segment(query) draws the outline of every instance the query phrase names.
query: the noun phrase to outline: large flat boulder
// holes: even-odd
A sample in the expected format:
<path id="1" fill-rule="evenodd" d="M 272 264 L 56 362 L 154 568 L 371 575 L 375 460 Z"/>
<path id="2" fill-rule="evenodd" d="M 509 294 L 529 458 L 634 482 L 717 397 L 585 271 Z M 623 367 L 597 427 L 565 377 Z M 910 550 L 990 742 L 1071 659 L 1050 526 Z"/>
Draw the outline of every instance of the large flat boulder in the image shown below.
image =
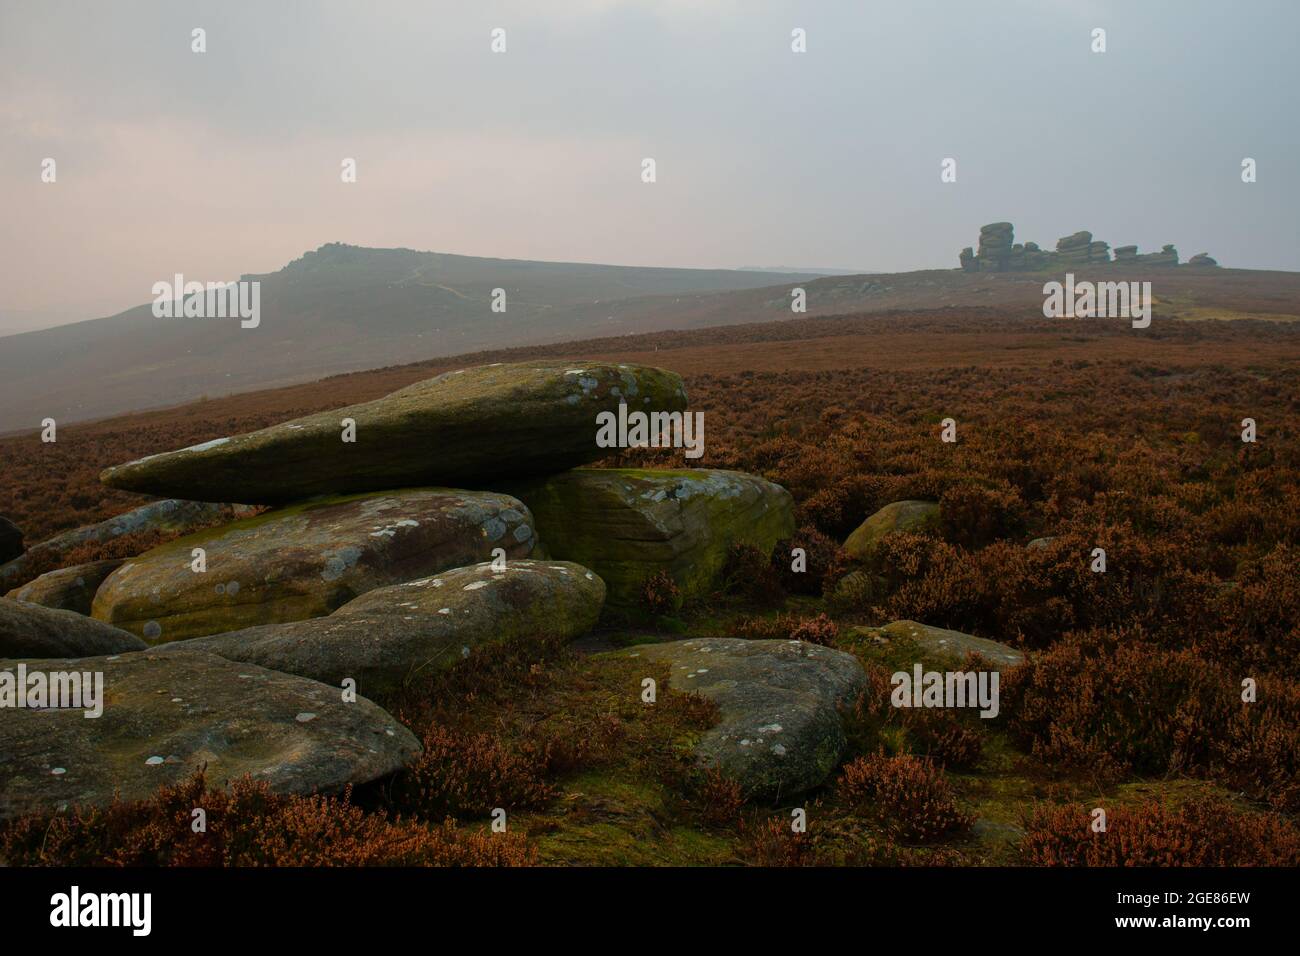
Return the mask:
<path id="1" fill-rule="evenodd" d="M 13 599 L 41 605 L 49 608 L 66 610 L 85 615 L 90 615 L 94 595 L 104 580 L 114 571 L 124 563 L 125 559 L 118 558 L 86 563 L 45 573 L 24 585 L 10 591 L 6 596 Z"/>
<path id="2" fill-rule="evenodd" d="M 106 485 L 126 490 L 210 500 L 233 497 L 247 502 L 278 503 L 317 495 L 369 491 L 417 485 L 479 486 L 508 477 L 551 473 L 598 459 L 609 451 L 596 445 L 597 413 L 617 410 L 620 402 L 643 411 L 684 411 L 687 395 L 678 374 L 637 365 L 524 363 L 486 366 L 445 373 L 373 401 L 293 420 L 251 433 L 225 437 L 107 469 L 100 477 Z M 355 421 L 355 442 L 342 441 L 342 420 Z"/>
<path id="3" fill-rule="evenodd" d="M 700 762 L 737 781 L 749 798 L 773 801 L 809 790 L 823 783 L 839 763 L 847 744 L 839 708 L 851 707 L 867 683 L 861 663 L 851 654 L 799 640 L 688 639 L 656 645 L 639 645 L 613 654 L 668 665 L 670 685 L 675 690 L 696 692 L 718 704 L 721 721 L 699 738 L 695 753 Z"/>
<path id="4" fill-rule="evenodd" d="M 435 576 L 373 590 L 342 606 L 327 618 L 258 627 L 163 645 L 162 652 L 184 652 L 195 649 L 340 686 L 345 678 L 355 679 L 358 692 L 374 698 L 388 697 L 412 679 L 429 676 L 460 661 L 489 643 L 552 637 L 571 639 L 586 633 L 598 620 L 605 593 L 604 583 L 588 569 L 569 563 L 524 560 L 508 561 L 504 570 L 494 570 L 491 562 L 446 571 Z"/>
<path id="5" fill-rule="evenodd" d="M 750 544 L 765 552 L 795 531 L 792 497 L 785 489 L 760 477 L 732 471 L 698 469 L 676 470 L 600 469 L 580 468 L 514 489 L 532 512 L 549 555 L 589 567 L 605 580 L 610 605 L 628 607 L 637 604 L 645 578 L 661 570 L 671 574 L 685 597 L 705 594 L 713 585 L 732 543 Z"/>
<path id="6" fill-rule="evenodd" d="M 54 658 L 104 655 L 140 650 L 148 647 L 139 637 L 126 631 L 71 611 L 52 609 L 36 604 L 0 597 L 0 658 Z"/>
<path id="7" fill-rule="evenodd" d="M 90 719 L 84 709 L 6 709 L 0 723 L 0 819 L 35 810 L 58 810 L 73 804 L 107 805 L 118 793 L 124 801 L 148 798 L 160 785 L 176 783 L 206 764 L 208 780 L 219 786 L 245 775 L 267 782 L 273 792 L 289 794 L 328 792 L 374 780 L 397 770 L 421 749 L 413 734 L 365 697 L 346 703 L 339 688 L 198 652 L 162 655 L 147 651 L 117 656 L 33 661 L 0 660 L 0 671 L 18 675 L 20 664 L 31 671 L 103 674 L 102 714 Z"/>
<path id="8" fill-rule="evenodd" d="M 537 538 L 527 508 L 507 494 L 436 489 L 411 489 L 306 502 L 180 538 L 126 562 L 101 584 L 93 604 L 93 616 L 138 634 L 152 644 L 270 624 L 324 616 L 366 591 L 490 559 L 495 548 L 504 550 L 507 558 L 527 558 Z M 192 570 L 192 552 L 201 547 L 206 555 L 206 572 Z"/>
<path id="9" fill-rule="evenodd" d="M 850 557 L 860 560 L 869 559 L 886 536 L 899 532 L 922 532 L 935 528 L 939 519 L 939 504 L 932 502 L 913 500 L 903 500 L 886 505 L 866 519 L 844 542 L 843 548 Z"/>

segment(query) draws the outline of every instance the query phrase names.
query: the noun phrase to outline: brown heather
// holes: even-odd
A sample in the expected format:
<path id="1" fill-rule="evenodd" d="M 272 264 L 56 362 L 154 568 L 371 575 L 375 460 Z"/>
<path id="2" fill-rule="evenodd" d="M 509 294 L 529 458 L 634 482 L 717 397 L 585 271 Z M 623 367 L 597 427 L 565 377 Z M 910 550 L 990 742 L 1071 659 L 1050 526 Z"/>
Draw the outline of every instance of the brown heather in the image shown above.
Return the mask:
<path id="1" fill-rule="evenodd" d="M 451 821 L 431 826 L 352 805 L 350 795 L 297 797 L 272 795 L 264 783 L 241 778 L 224 790 L 209 788 L 201 770 L 185 782 L 161 789 L 148 801 L 114 804 L 104 809 L 75 807 L 64 813 L 24 815 L 0 828 L 0 860 L 15 866 L 516 866 L 535 864 L 536 856 L 523 839 L 512 835 L 459 830 Z M 206 832 L 193 832 L 193 812 L 198 807 L 206 812 Z"/>
<path id="2" fill-rule="evenodd" d="M 110 464 L 370 398 L 453 367 L 534 357 L 639 362 L 678 370 L 709 426 L 705 455 L 695 465 L 752 471 L 787 487 L 795 499 L 801 529 L 771 555 L 737 554 L 722 604 L 769 615 L 781 592 L 798 597 L 798 612 L 778 615 L 781 628 L 819 620 L 815 599 L 842 579 L 847 565 L 836 543 L 885 503 L 908 498 L 941 502 L 941 520 L 931 534 L 892 536 L 849 590 L 827 606 L 841 643 L 848 626 L 908 618 L 999 640 L 1034 652 L 1027 666 L 1003 673 L 1002 714 L 996 728 L 938 711 L 888 712 L 888 668 L 867 668 L 874 684 L 850 730 L 856 754 L 833 792 L 836 801 L 860 801 L 861 815 L 830 807 L 805 836 L 789 833 L 789 815 L 736 824 L 736 856 L 744 862 L 961 862 L 953 848 L 902 848 L 887 833 L 892 819 L 908 832 L 960 834 L 963 818 L 939 769 L 977 766 L 992 734 L 1007 734 L 1019 761 L 1065 787 L 1143 778 L 1202 777 L 1284 814 L 1300 811 L 1300 322 L 1157 322 L 1139 335 L 1122 322 L 1045 320 L 986 309 L 956 308 L 931 312 L 803 319 L 549 346 L 379 370 L 94 423 L 61 425 L 57 445 L 42 445 L 34 432 L 0 439 L 0 512 L 24 527 L 29 541 L 128 510 L 142 499 L 98 486 L 97 473 Z M 725 826 L 732 814 L 724 785 L 699 786 L 680 741 L 716 719 L 706 700 L 670 691 L 654 709 L 636 704 L 639 673 L 593 669 L 556 646 L 479 655 L 389 706 L 432 746 L 428 756 L 373 800 L 388 815 L 362 816 L 352 803 L 300 803 L 261 822 L 269 855 L 302 846 L 304 831 L 342 842 L 366 825 L 398 847 L 406 827 L 441 834 L 426 822 L 444 810 L 478 820 L 489 792 L 541 805 L 573 774 L 601 768 L 674 787 L 697 818 Z M 1209 833 L 1210 819 L 1185 808 L 1136 814 L 1130 843 L 1101 852 L 1071 820 L 1031 826 L 1031 862 L 1143 860 L 1182 846 L 1189 860 L 1231 860 L 1235 840 L 1262 859 L 1293 860 L 1288 829 L 1273 816 L 1229 817 L 1222 838 Z M 100 810 L 75 826 L 97 850 L 79 850 L 69 817 L 5 827 L 5 854 L 16 861 L 46 849 L 69 859 L 93 858 L 144 827 Z M 683 465 L 668 451 L 632 450 L 603 462 L 643 467 Z M 1294 313 L 1294 302 L 1261 298 L 1243 309 Z M 809 572 L 790 573 L 789 549 L 807 549 Z M 1244 416 L 1259 422 L 1258 444 L 1239 441 Z M 939 442 L 939 421 L 957 420 L 958 443 Z M 1107 572 L 1088 569 L 1094 547 L 1106 549 Z M 1245 677 L 1257 681 L 1257 702 L 1240 701 Z M 119 851 L 135 860 L 143 852 L 136 834 Z M 1199 832 L 1205 855 L 1174 840 Z M 150 541 L 124 541 L 114 547 L 145 549 Z M 1111 832 L 1129 818 L 1116 808 Z"/>
<path id="3" fill-rule="evenodd" d="M 754 640 L 799 640 L 830 647 L 834 645 L 839 633 L 839 627 L 827 614 L 822 613 L 812 617 L 802 617 L 796 614 L 780 614 L 772 618 L 756 617 L 746 617 L 732 626 L 731 636 Z"/>
<path id="4" fill-rule="evenodd" d="M 1081 805 L 1044 806 L 1033 809 L 1025 821 L 1027 835 L 1020 847 L 1024 864 L 1042 866 L 1122 866 L 1145 867 L 1195 866 L 1300 866 L 1300 831 L 1292 821 L 1273 813 L 1242 812 L 1222 800 L 1203 798 L 1173 810 L 1156 803 L 1107 811 L 1105 832 L 1093 832 L 1091 809 Z"/>
<path id="5" fill-rule="evenodd" d="M 836 785 L 837 797 L 857 813 L 875 820 L 894 831 L 900 839 L 911 842 L 928 842 L 970 827 L 974 819 L 957 808 L 952 790 L 942 772 L 930 761 L 907 754 L 888 755 L 881 752 L 859 758 L 846 765 Z"/>

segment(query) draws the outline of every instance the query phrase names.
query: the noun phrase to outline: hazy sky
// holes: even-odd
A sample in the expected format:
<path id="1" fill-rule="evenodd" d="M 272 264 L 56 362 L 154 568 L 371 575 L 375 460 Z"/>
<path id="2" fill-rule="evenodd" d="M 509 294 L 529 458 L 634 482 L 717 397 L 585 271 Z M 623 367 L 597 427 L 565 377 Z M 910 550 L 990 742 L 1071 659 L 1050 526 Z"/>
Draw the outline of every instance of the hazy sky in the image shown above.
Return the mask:
<path id="1" fill-rule="evenodd" d="M 178 271 L 200 282 L 271 270 L 328 241 L 505 257 L 702 267 L 784 265 L 896 270 L 951 266 L 983 222 L 1010 219 L 1018 236 L 1051 247 L 1058 237 L 1086 227 L 1113 245 L 1137 242 L 1145 251 L 1173 241 L 1184 257 L 1207 250 L 1226 265 L 1300 270 L 1300 59 L 1300 5 L 1291 0 L 1059 0 L 784 2 L 703 0 L 535 0 L 513 3 L 361 2 L 84 2 L 0 2 L 0 323 L 99 317 L 151 299 L 151 284 Z M 1258 182 L 1241 183 L 1242 157 L 1257 159 Z M 641 183 L 641 158 L 656 159 L 658 182 Z M 957 159 L 957 183 L 939 182 L 944 157 Z M 490 52 L 492 28 L 506 28 L 507 53 Z M 357 160 L 358 183 L 339 180 L 344 157 Z M 207 30 L 207 53 L 191 53 L 192 28 Z M 791 30 L 807 30 L 807 53 L 791 53 Z M 1090 51 L 1095 26 L 1107 30 L 1107 53 Z M 57 183 L 40 182 L 45 157 L 57 161 Z"/>

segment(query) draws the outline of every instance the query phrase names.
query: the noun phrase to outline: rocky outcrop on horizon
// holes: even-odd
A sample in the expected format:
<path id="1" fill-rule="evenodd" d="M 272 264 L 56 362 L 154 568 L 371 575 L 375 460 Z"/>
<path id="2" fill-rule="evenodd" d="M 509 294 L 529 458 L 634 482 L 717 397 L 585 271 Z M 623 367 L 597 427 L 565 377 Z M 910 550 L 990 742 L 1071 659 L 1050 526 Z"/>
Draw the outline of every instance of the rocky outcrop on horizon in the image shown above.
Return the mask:
<path id="1" fill-rule="evenodd" d="M 1175 245 L 1165 244 L 1159 252 L 1139 254 L 1137 245 L 1115 246 L 1113 259 L 1109 243 L 1094 238 L 1091 232 L 1082 230 L 1058 239 L 1054 251 L 1043 250 L 1034 242 L 1014 243 L 1014 226 L 1009 222 L 995 222 L 981 227 L 978 250 L 966 246 L 959 254 L 960 269 L 967 272 L 1004 272 L 1035 271 L 1058 268 L 1068 269 L 1107 264 L 1158 266 L 1178 266 L 1179 258 Z M 1217 266 L 1217 262 L 1205 252 L 1188 261 L 1188 265 Z"/>

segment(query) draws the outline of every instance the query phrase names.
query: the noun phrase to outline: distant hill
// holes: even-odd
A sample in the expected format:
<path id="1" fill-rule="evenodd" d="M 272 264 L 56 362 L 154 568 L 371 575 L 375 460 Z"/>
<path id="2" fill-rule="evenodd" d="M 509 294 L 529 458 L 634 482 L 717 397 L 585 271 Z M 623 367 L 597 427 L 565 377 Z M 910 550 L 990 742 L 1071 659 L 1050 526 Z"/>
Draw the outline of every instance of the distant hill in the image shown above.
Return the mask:
<path id="1" fill-rule="evenodd" d="M 37 426 L 43 417 L 74 421 L 243 390 L 311 380 L 330 374 L 486 348 L 537 344 L 625 330 L 612 303 L 654 295 L 688 295 L 746 289 L 808 278 L 812 275 L 637 267 L 483 258 L 398 249 L 371 249 L 329 243 L 270 274 L 242 276 L 261 281 L 261 325 L 255 329 L 241 329 L 236 319 L 155 318 L 149 303 L 110 317 L 0 337 L 0 431 Z M 506 289 L 507 312 L 492 313 L 490 303 L 493 288 Z"/>
<path id="2" fill-rule="evenodd" d="M 36 428 L 44 417 L 71 422 L 256 389 L 307 382 L 329 375 L 472 352 L 677 329 L 685 330 L 792 318 L 790 292 L 796 284 L 806 289 L 808 316 L 954 307 L 1042 308 L 1044 274 L 966 274 L 957 269 L 849 276 L 734 270 L 666 269 L 480 258 L 398 249 L 368 249 L 330 243 L 273 273 L 245 277 L 261 281 L 261 326 L 243 330 L 236 319 L 158 319 L 147 304 L 112 317 L 0 338 L 0 432 Z M 1125 271 L 1125 279 L 1151 279 L 1157 317 L 1210 318 L 1300 318 L 1300 274 L 1229 269 L 1167 268 Z M 505 288 L 509 309 L 503 314 L 489 310 L 493 288 Z M 1117 279 L 1113 269 L 1095 278 Z"/>

